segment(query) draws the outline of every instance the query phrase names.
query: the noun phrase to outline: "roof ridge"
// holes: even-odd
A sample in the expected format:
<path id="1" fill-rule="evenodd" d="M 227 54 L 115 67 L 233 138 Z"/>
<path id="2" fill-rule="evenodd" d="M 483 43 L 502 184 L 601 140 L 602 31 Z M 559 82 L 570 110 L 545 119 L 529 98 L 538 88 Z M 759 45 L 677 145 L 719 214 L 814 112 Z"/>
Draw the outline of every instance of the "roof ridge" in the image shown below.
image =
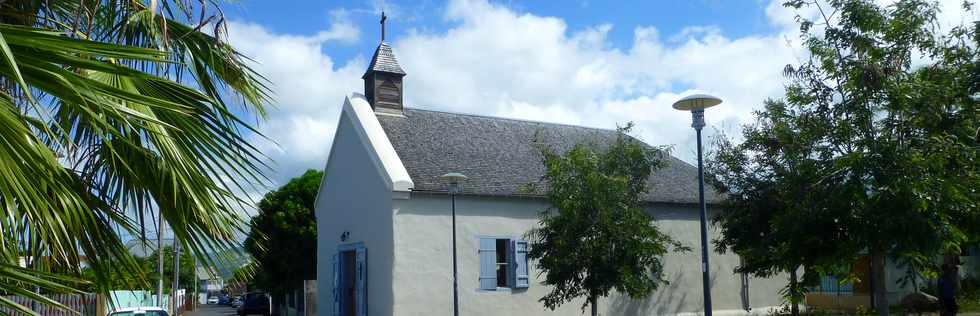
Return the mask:
<path id="1" fill-rule="evenodd" d="M 595 127 L 586 126 L 562 123 L 558 123 L 534 120 L 513 118 L 480 114 L 468 113 L 445 110 L 441 110 L 429 108 L 415 107 L 407 107 L 403 108 L 407 111 L 417 111 L 432 112 L 456 115 L 480 118 L 500 120 L 548 125 L 560 126 L 599 131 L 608 132 L 616 132 L 615 129 Z"/>

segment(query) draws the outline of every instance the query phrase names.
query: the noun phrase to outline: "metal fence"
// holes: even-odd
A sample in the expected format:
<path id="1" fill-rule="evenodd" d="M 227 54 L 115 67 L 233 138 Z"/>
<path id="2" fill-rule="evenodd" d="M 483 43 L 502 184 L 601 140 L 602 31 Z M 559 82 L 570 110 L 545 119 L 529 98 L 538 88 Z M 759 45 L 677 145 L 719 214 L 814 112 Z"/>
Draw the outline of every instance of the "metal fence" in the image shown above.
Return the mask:
<path id="1" fill-rule="evenodd" d="M 18 296 L 2 296 L 6 299 L 26 307 L 43 316 L 73 316 L 77 315 L 84 316 L 97 316 L 99 308 L 99 300 L 97 294 L 51 294 L 46 296 L 71 308 L 73 311 L 66 310 L 47 305 L 40 302 L 35 302 L 29 298 Z M 0 315 L 22 316 L 27 314 L 11 307 L 4 306 L 0 306 Z"/>
<path id="2" fill-rule="evenodd" d="M 810 293 L 830 294 L 835 295 L 850 296 L 855 295 L 853 283 L 849 282 L 841 283 L 840 280 L 832 276 L 822 276 L 820 282 L 819 286 L 810 289 Z"/>

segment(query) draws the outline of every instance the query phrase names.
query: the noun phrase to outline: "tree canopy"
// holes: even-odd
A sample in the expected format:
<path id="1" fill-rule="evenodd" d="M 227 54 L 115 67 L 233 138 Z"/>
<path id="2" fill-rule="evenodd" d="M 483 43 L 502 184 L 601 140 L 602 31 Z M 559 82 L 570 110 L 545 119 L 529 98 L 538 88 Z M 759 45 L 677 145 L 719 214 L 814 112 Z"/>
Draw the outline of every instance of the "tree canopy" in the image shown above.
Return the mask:
<path id="1" fill-rule="evenodd" d="M 875 275 L 883 275 L 886 257 L 913 263 L 909 268 L 928 272 L 936 255 L 960 252 L 960 247 L 980 237 L 980 156 L 980 110 L 980 60 L 977 49 L 980 39 L 980 23 L 975 21 L 946 30 L 935 21 L 939 5 L 929 1 L 905 0 L 884 6 L 865 0 L 805 1 L 786 1 L 786 6 L 816 11 L 816 20 L 799 17 L 801 38 L 809 57 L 784 69 L 788 80 L 784 99 L 767 101 L 765 109 L 756 113 L 757 122 L 745 128 L 743 144 L 734 145 L 723 140 L 712 163 L 713 183 L 729 196 L 725 212 L 717 220 L 724 234 L 717 245 L 750 259 L 740 269 L 760 275 L 802 266 L 810 272 L 851 277 L 849 267 L 863 254 L 871 257 Z M 884 278 L 876 276 L 874 284 L 877 306 L 887 306 Z M 755 221 L 755 225 L 745 226 L 745 221 Z M 813 274 L 803 280 L 816 281 Z M 972 10 L 968 2 L 962 9 Z"/>
<path id="2" fill-rule="evenodd" d="M 160 277 L 157 268 L 157 262 L 158 252 L 153 250 L 153 253 L 145 257 L 137 258 L 142 274 L 124 274 L 118 275 L 111 280 L 109 285 L 115 290 L 130 290 L 147 289 L 147 280 L 141 279 L 156 280 Z M 194 290 L 194 284 L 197 282 L 195 274 L 195 261 L 193 256 L 189 252 L 181 251 L 179 278 L 181 280 L 179 285 L 181 289 L 190 290 Z M 174 260 L 175 256 L 172 246 L 165 246 L 163 251 L 164 263 L 164 292 L 169 293 L 172 287 Z M 83 279 L 92 281 L 96 280 L 95 272 L 90 268 L 83 268 L 82 273 Z M 94 288 L 83 288 L 83 290 L 90 291 L 94 291 Z"/>
<path id="3" fill-rule="evenodd" d="M 688 250 L 677 241 L 659 230 L 645 207 L 643 198 L 647 190 L 647 180 L 651 173 L 666 164 L 667 148 L 650 148 L 626 134 L 630 130 L 628 126 L 619 130 L 615 141 L 602 147 L 592 144 L 579 144 L 565 153 L 560 153 L 551 148 L 541 147 L 542 161 L 546 169 L 544 179 L 548 184 L 545 195 L 552 207 L 540 213 L 539 226 L 528 233 L 530 245 L 529 258 L 536 260 L 536 266 L 544 276 L 544 284 L 552 286 L 552 291 L 541 299 L 545 307 L 553 309 L 580 296 L 588 299 L 583 308 L 591 304 L 595 316 L 598 297 L 605 297 L 613 290 L 637 298 L 646 296 L 668 281 L 662 275 L 663 267 L 662 256 L 673 250 Z"/>
<path id="4" fill-rule="evenodd" d="M 301 287 L 303 280 L 316 280 L 316 244 L 317 236 L 315 216 L 315 201 L 323 175 L 322 171 L 308 170 L 302 175 L 292 179 L 285 185 L 274 191 L 267 193 L 258 205 L 258 214 L 251 219 L 252 229 L 245 242 L 245 250 L 253 256 L 254 269 L 250 284 L 273 293 L 280 294 Z"/>

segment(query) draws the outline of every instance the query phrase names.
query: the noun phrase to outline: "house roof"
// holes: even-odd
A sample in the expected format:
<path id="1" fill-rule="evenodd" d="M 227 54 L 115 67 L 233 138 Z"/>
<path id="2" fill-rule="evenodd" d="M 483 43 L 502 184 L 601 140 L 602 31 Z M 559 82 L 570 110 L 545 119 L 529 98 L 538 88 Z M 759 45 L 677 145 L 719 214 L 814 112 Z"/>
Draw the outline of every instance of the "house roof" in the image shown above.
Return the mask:
<path id="1" fill-rule="evenodd" d="M 464 194 L 500 196 L 529 195 L 524 189 L 529 183 L 538 188 L 539 195 L 546 185 L 542 180 L 545 170 L 539 153 L 534 144 L 536 140 L 559 151 L 565 151 L 580 143 L 604 144 L 614 141 L 617 135 L 614 130 L 454 113 L 406 108 L 403 116 L 383 114 L 376 115 L 386 134 L 414 183 L 414 190 L 446 190 L 446 184 L 438 177 L 449 172 L 461 172 L 469 177 L 462 188 Z M 698 203 L 697 168 L 671 156 L 666 167 L 655 171 L 649 179 L 649 190 L 646 200 L 650 202 L 681 203 Z M 706 201 L 713 203 L 720 201 L 721 196 L 708 187 L 706 191 Z"/>
<path id="2" fill-rule="evenodd" d="M 381 42 L 377 48 L 373 56 L 370 64 L 364 76 L 373 71 L 386 72 L 404 75 L 406 74 L 399 64 L 390 46 L 385 42 Z"/>

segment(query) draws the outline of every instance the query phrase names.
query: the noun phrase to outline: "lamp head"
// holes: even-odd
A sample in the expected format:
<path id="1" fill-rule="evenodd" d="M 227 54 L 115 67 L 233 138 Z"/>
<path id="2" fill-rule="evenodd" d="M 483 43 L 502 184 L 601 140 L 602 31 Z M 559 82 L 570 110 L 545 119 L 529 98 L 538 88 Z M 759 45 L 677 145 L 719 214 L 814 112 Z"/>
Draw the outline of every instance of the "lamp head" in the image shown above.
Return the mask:
<path id="1" fill-rule="evenodd" d="M 455 172 L 451 172 L 453 173 L 448 173 L 441 176 L 440 178 L 446 181 L 451 184 L 457 184 L 462 182 L 469 178 L 463 174 Z"/>
<path id="2" fill-rule="evenodd" d="M 717 97 L 705 94 L 693 94 L 685 97 L 675 102 L 672 106 L 674 109 L 686 111 L 702 110 L 722 103 L 721 99 Z"/>
<path id="3" fill-rule="evenodd" d="M 461 173 L 453 172 L 452 173 L 448 173 L 441 176 L 440 178 L 449 183 L 449 192 L 453 194 L 460 193 L 461 191 L 461 183 L 469 178 Z"/>

